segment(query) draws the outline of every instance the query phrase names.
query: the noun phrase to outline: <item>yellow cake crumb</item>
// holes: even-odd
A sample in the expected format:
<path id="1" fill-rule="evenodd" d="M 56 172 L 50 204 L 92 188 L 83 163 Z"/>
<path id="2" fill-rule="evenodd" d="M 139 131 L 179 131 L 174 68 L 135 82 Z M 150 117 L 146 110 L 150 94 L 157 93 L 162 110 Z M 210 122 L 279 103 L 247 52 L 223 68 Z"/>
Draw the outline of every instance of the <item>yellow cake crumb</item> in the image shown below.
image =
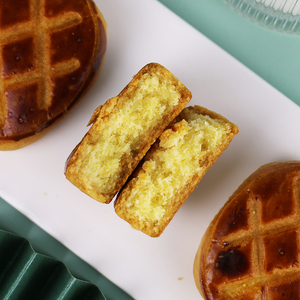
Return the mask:
<path id="1" fill-rule="evenodd" d="M 152 63 L 144 67 L 118 96 L 110 99 L 104 104 L 96 109 L 90 121 L 92 127 L 75 150 L 67 164 L 66 175 L 69 180 L 83 191 L 100 202 L 109 203 L 124 184 L 129 176 L 150 147 L 165 128 L 182 110 L 191 98 L 191 93 L 177 78 L 161 65 Z"/>
<path id="2" fill-rule="evenodd" d="M 170 220 L 188 195 L 185 190 L 191 192 L 207 170 L 228 145 L 232 138 L 237 132 L 237 127 L 222 117 L 197 106 L 193 107 L 185 108 L 171 127 L 165 130 L 146 156 L 139 172 L 121 193 L 116 202 L 116 212 L 124 219 L 134 224 L 134 226 L 150 235 L 155 235 L 160 234 Z"/>

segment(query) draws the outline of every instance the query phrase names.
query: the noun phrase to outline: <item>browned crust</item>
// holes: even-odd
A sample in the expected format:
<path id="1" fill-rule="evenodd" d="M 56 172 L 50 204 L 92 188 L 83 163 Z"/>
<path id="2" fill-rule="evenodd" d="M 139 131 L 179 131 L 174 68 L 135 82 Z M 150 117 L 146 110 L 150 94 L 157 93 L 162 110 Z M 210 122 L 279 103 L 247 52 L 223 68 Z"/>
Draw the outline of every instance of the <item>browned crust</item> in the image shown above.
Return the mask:
<path id="1" fill-rule="evenodd" d="M 169 114 L 164 114 L 153 128 L 151 132 L 146 133 L 140 137 L 139 144 L 131 155 L 123 159 L 122 164 L 123 165 L 122 176 L 116 184 L 111 193 L 107 194 L 103 194 L 99 193 L 93 196 L 97 201 L 104 203 L 110 203 L 113 198 L 125 183 L 128 178 L 154 142 L 167 126 L 182 110 L 192 97 L 191 93 L 169 70 L 157 63 L 150 63 L 145 66 L 137 73 L 126 87 L 120 92 L 118 96 L 110 99 L 104 104 L 95 109 L 95 111 L 89 123 L 93 125 L 81 141 L 67 161 L 65 174 L 68 180 L 70 181 L 82 191 L 88 195 L 92 194 L 80 180 L 78 174 L 77 161 L 81 154 L 82 148 L 85 143 L 90 143 L 101 131 L 102 126 L 113 126 L 109 124 L 110 115 L 119 110 L 123 105 L 134 93 L 143 77 L 144 74 L 155 75 L 170 84 L 171 83 L 175 86 L 181 95 L 179 102 Z"/>
<path id="2" fill-rule="evenodd" d="M 211 222 L 202 238 L 194 260 L 193 273 L 196 285 L 203 298 L 211 300 L 216 299 L 222 299 L 220 298 L 216 298 L 216 291 L 211 290 L 208 278 L 206 276 L 207 272 L 207 268 L 206 263 L 207 262 L 209 253 L 211 249 L 216 231 L 217 226 L 222 215 L 226 210 L 227 208 L 241 193 L 246 191 L 249 187 L 253 185 L 262 178 L 267 177 L 269 173 L 282 172 L 284 169 L 293 171 L 296 170 L 300 171 L 300 161 L 288 161 L 286 162 L 274 162 L 266 164 L 260 167 L 247 178 L 246 178 L 233 194 L 229 198 L 224 205 L 219 211 Z M 252 299 L 257 296 L 253 290 L 253 294 L 247 295 Z"/>
<path id="3" fill-rule="evenodd" d="M 237 126 L 219 114 L 197 105 L 192 107 L 188 107 L 185 109 L 194 109 L 198 113 L 202 115 L 206 115 L 214 119 L 220 119 L 231 125 L 231 132 L 228 134 L 227 139 L 217 151 L 217 152 L 212 155 L 208 155 L 198 162 L 203 168 L 203 172 L 193 175 L 186 184 L 181 186 L 179 192 L 173 197 L 176 199 L 175 204 L 169 209 L 167 215 L 162 219 L 160 224 L 156 225 L 147 223 L 139 220 L 126 209 L 126 200 L 136 183 L 137 178 L 140 174 L 145 172 L 142 167 L 145 161 L 149 160 L 153 155 L 153 154 L 159 146 L 159 139 L 156 141 L 140 164 L 119 193 L 115 202 L 115 210 L 118 215 L 137 229 L 152 237 L 159 237 L 171 221 L 178 210 L 186 200 L 190 194 L 196 187 L 210 167 L 211 167 L 227 147 L 233 138 L 239 131 Z M 183 118 L 180 114 L 171 124 L 170 126 L 175 123 L 180 122 Z"/>
<path id="4" fill-rule="evenodd" d="M 85 0 L 90 9 L 91 15 L 92 16 L 95 28 L 95 37 L 93 54 L 89 68 L 85 75 L 85 78 L 81 86 L 73 100 L 69 103 L 67 107 L 61 109 L 61 112 L 56 115 L 52 118 L 47 117 L 41 127 L 20 135 L 8 136 L 4 136 L 0 137 L 0 150 L 14 150 L 22 148 L 35 142 L 44 136 L 66 116 L 69 112 L 87 93 L 96 81 L 102 68 L 106 52 L 107 40 L 107 24 L 103 16 L 98 8 L 92 0 Z"/>

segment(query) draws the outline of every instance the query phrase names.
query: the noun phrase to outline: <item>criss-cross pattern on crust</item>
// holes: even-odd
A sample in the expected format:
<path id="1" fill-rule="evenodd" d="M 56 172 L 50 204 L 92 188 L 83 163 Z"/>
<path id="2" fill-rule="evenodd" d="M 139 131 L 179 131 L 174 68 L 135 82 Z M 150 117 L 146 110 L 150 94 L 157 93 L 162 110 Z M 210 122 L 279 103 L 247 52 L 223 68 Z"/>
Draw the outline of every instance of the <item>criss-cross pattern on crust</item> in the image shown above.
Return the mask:
<path id="1" fill-rule="evenodd" d="M 226 235 L 218 242 L 223 245 L 224 250 L 230 251 L 230 249 L 242 249 L 249 262 L 249 270 L 237 280 L 228 280 L 221 283 L 217 286 L 220 292 L 224 296 L 228 295 L 228 299 L 232 299 L 232 293 L 236 290 L 243 290 L 242 295 L 251 294 L 251 289 L 261 290 L 261 297 L 258 292 L 256 299 L 278 299 L 274 295 L 282 290 L 283 295 L 287 290 L 291 290 L 293 285 L 300 287 L 300 259 L 299 255 L 300 251 L 300 218 L 300 172 L 294 173 L 292 178 L 288 176 L 282 183 L 286 203 L 276 194 L 270 198 L 269 202 L 273 206 L 267 206 L 261 199 L 266 195 L 254 193 L 251 187 L 248 191 L 247 207 L 248 215 L 247 224 L 244 228 Z M 275 211 L 280 211 L 277 216 Z M 236 295 L 241 295 L 239 291 Z M 273 218 L 267 219 L 272 216 Z"/>
<path id="2" fill-rule="evenodd" d="M 68 60 L 54 64 L 51 61 L 51 34 L 65 29 L 78 24 L 82 22 L 82 18 L 80 14 L 76 12 L 70 12 L 49 18 L 45 17 L 45 0 L 35 1 L 37 0 L 30 0 L 30 16 L 28 21 L 14 24 L 8 27 L 0 28 L 0 43 L 1 47 L 0 56 L 0 60 L 2 63 L 1 69 L 0 92 L 1 97 L 0 102 L 0 126 L 4 121 L 7 114 L 7 110 L 5 102 L 5 91 L 8 89 L 13 89 L 33 84 L 38 84 L 38 98 L 40 101 L 37 106 L 41 109 L 45 109 L 51 105 L 53 85 L 51 81 L 55 78 L 68 74 L 76 70 L 80 67 L 80 61 L 74 57 Z M 32 49 L 34 60 L 34 64 L 28 63 L 26 69 L 23 68 L 20 72 L 5 66 L 5 58 L 6 52 L 13 53 L 14 45 L 19 42 L 27 42 L 29 49 L 21 49 L 26 52 Z M 20 56 L 15 55 L 16 63 L 24 58 Z"/>

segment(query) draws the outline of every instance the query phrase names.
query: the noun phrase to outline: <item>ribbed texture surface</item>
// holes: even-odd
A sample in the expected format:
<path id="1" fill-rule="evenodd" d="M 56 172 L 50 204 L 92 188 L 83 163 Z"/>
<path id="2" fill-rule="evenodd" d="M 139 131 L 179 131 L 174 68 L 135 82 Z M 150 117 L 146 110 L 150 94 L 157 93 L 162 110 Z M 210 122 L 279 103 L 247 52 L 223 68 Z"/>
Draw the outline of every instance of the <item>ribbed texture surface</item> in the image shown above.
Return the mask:
<path id="1" fill-rule="evenodd" d="M 272 29 L 289 33 L 300 33 L 300 4 L 298 0 L 263 0 L 259 1 L 253 0 L 223 0 L 228 4 L 235 10 L 244 16 L 259 24 Z"/>
<path id="2" fill-rule="evenodd" d="M 39 300 L 104 300 L 106 299 L 97 287 L 90 283 L 76 279 L 71 275 L 65 265 L 61 262 L 46 256 L 36 253 L 32 248 L 29 242 L 25 239 L 16 235 L 0 230 L 0 300 L 18 300 L 22 299 Z"/>

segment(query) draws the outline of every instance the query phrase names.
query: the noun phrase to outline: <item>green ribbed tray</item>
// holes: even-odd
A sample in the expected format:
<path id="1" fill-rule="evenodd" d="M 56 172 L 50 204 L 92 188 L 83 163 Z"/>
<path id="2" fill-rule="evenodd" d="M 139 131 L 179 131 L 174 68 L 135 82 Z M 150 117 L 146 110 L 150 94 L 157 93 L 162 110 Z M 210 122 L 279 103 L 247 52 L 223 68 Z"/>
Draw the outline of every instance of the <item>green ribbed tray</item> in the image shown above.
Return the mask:
<path id="1" fill-rule="evenodd" d="M 23 299 L 50 300 L 54 299 L 67 300 L 104 300 L 106 299 L 99 289 L 94 284 L 74 278 L 63 263 L 55 259 L 35 252 L 31 246 L 28 240 L 18 235 L 13 234 L 6 231 L 0 230 L 0 299 L 10 300 L 17 299 Z"/>
<path id="2" fill-rule="evenodd" d="M 5 201 L 0 198 L 0 300 L 33 300 L 37 299 L 42 300 L 84 300 L 82 299 L 91 300 L 130 300 L 134 299 L 88 264 L 82 260 L 59 242 L 14 208 Z M 43 286 L 43 290 L 39 290 L 39 286 Z"/>

